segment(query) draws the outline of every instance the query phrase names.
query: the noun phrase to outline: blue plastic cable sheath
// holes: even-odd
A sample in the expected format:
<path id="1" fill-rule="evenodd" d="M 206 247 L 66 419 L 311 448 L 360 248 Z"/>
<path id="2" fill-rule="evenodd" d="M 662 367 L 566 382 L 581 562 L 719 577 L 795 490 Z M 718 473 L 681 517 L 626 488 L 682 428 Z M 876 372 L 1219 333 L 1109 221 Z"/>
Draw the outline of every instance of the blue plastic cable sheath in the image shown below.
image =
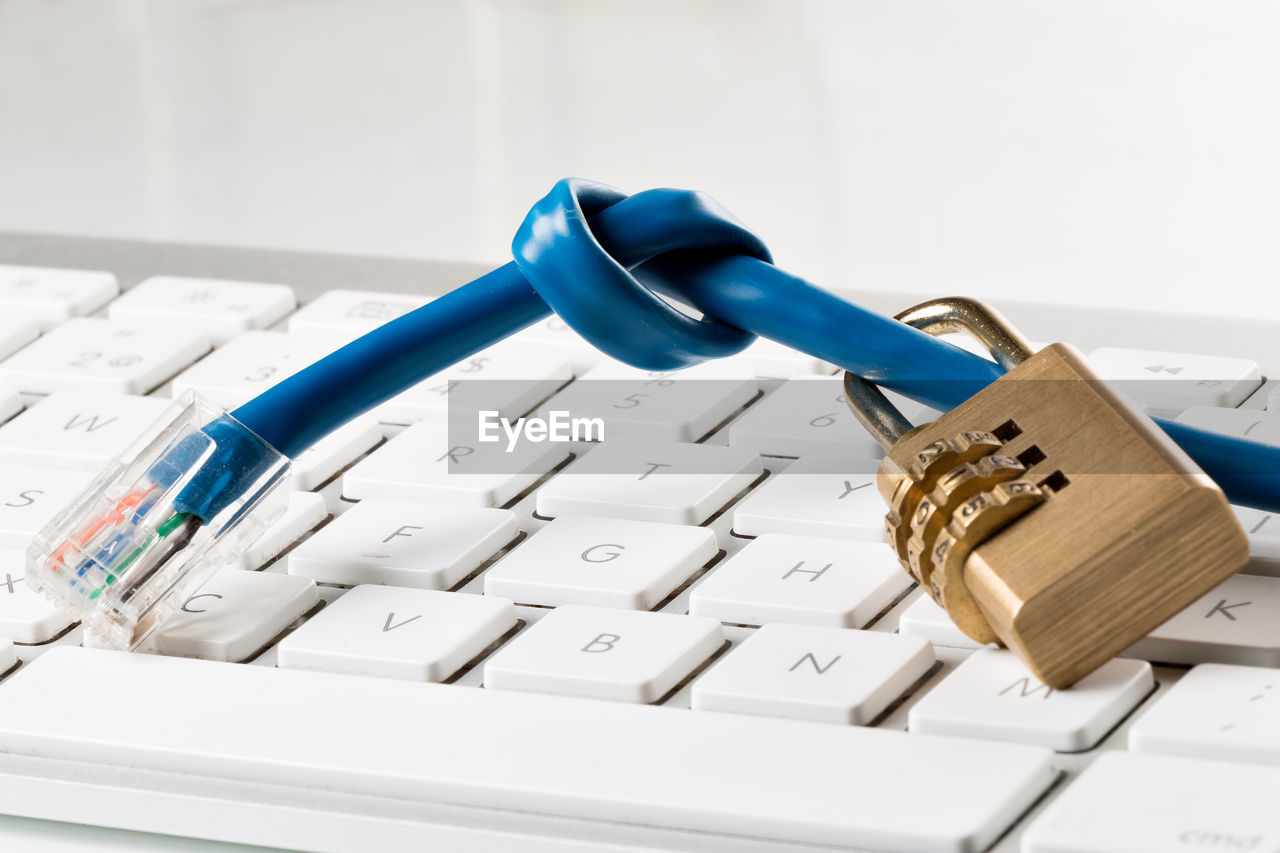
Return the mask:
<path id="1" fill-rule="evenodd" d="M 510 263 L 370 332 L 287 379 L 235 410 L 231 415 L 287 457 L 294 458 L 341 425 L 435 373 L 469 357 L 505 337 L 551 314 L 551 310 L 520 274 L 514 263 Z"/>
<path id="2" fill-rule="evenodd" d="M 653 190 L 628 196 L 603 185 L 573 180 L 560 182 L 530 213 L 512 246 L 516 260 L 368 334 L 273 387 L 232 413 L 236 419 L 286 456 L 295 457 L 333 429 L 430 376 L 555 311 L 578 332 L 612 356 L 646 369 L 671 369 L 740 350 L 760 334 L 830 362 L 941 410 L 954 407 L 1003 373 L 1000 366 L 898 322 L 845 301 L 775 267 L 759 239 L 705 195 L 672 190 Z M 1160 420 L 1161 425 L 1223 488 L 1233 502 L 1280 512 L 1280 449 Z M 660 303 L 653 290 L 693 306 L 705 315 L 700 321 Z"/>

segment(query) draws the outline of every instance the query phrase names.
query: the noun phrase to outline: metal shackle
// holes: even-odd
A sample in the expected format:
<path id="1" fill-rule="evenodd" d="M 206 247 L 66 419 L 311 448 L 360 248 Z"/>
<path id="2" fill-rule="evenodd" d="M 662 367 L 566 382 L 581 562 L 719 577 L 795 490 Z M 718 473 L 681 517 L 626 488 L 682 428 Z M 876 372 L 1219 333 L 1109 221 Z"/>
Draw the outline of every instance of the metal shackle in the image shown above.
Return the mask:
<path id="1" fill-rule="evenodd" d="M 1027 339 L 997 310 L 979 301 L 963 297 L 942 297 L 918 304 L 895 315 L 896 319 L 933 336 L 962 331 L 970 333 L 987 348 L 993 359 L 1008 370 L 1030 357 L 1034 351 Z M 848 405 L 859 422 L 876 440 L 886 452 L 914 427 L 889 400 L 878 386 L 846 370 L 842 379 Z"/>

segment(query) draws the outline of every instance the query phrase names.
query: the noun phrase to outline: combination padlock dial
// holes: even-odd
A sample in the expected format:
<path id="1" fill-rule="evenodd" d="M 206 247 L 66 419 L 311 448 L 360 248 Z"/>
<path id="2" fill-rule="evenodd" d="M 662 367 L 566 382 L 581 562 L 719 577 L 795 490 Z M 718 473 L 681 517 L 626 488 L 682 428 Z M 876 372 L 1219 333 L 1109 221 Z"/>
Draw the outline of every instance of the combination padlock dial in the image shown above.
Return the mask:
<path id="1" fill-rule="evenodd" d="M 970 300 L 952 299 L 924 303 L 898 317 L 932 332 L 967 328 L 982 340 L 1010 371 L 935 422 L 914 428 L 895 412 L 879 389 L 848 373 L 844 383 L 853 411 L 889 451 L 878 470 L 877 485 L 888 506 L 885 534 L 903 566 L 969 637 L 981 643 L 998 642 L 1014 650 L 1044 684 L 1060 689 L 1078 681 L 1239 570 L 1248 560 L 1248 541 L 1220 488 L 1141 410 L 1101 380 L 1074 347 L 1055 343 L 1035 353 L 994 311 Z"/>

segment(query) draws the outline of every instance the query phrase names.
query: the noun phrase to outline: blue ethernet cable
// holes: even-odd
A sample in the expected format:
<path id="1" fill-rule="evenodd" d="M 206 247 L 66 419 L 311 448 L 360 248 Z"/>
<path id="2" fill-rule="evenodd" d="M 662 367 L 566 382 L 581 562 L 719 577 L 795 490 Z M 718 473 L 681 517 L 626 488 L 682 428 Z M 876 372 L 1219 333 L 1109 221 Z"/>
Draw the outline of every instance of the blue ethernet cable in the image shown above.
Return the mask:
<path id="1" fill-rule="evenodd" d="M 164 615 L 156 611 L 225 533 L 241 523 L 283 477 L 287 464 L 332 430 L 423 380 L 554 312 L 583 337 L 610 356 L 646 370 L 671 370 L 739 352 L 761 334 L 938 409 L 950 410 L 999 377 L 1004 368 L 903 323 L 856 306 L 776 267 L 764 243 L 711 198 L 701 193 L 660 188 L 629 195 L 602 184 L 568 178 L 534 206 L 515 235 L 512 262 L 374 330 L 276 385 L 229 414 L 192 415 L 137 455 L 147 464 L 105 473 L 35 539 L 27 581 L 83 611 L 87 637 L 99 633 L 118 648 L 136 644 Z M 1158 423 L 1222 488 L 1232 502 L 1280 513 L 1280 449 L 1159 419 Z M 662 295 L 701 311 L 697 319 L 664 302 Z"/>
<path id="2" fill-rule="evenodd" d="M 512 262 L 368 334 L 282 382 L 233 412 L 235 420 L 286 456 L 293 457 L 342 424 L 435 373 L 556 312 L 580 335 L 610 356 L 646 370 L 670 370 L 738 352 L 761 334 L 943 411 L 951 409 L 1003 374 L 1001 366 L 918 330 L 844 300 L 774 266 L 764 243 L 711 198 L 698 192 L 658 189 L 628 195 L 602 184 L 566 178 L 532 208 L 515 237 Z M 1156 421 L 1224 490 L 1234 503 L 1280 512 L 1280 448 L 1221 435 L 1164 419 Z M 655 292 L 678 299 L 705 314 L 699 321 L 657 299 Z"/>

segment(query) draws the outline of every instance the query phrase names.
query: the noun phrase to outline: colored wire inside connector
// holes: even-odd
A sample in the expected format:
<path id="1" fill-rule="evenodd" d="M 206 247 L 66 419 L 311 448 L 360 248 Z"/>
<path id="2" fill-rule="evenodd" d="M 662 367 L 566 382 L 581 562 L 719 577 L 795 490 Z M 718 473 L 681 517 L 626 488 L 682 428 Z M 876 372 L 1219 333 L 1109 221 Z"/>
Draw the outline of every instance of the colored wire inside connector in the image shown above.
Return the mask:
<path id="1" fill-rule="evenodd" d="M 143 501 L 157 489 L 153 483 L 145 489 L 132 492 L 118 502 L 110 513 L 90 521 L 71 539 L 65 540 L 56 548 L 48 562 L 48 567 L 51 572 L 58 572 L 63 566 L 66 554 L 76 547 L 84 547 L 102 528 L 122 523 L 130 512 L 136 510 Z"/>

